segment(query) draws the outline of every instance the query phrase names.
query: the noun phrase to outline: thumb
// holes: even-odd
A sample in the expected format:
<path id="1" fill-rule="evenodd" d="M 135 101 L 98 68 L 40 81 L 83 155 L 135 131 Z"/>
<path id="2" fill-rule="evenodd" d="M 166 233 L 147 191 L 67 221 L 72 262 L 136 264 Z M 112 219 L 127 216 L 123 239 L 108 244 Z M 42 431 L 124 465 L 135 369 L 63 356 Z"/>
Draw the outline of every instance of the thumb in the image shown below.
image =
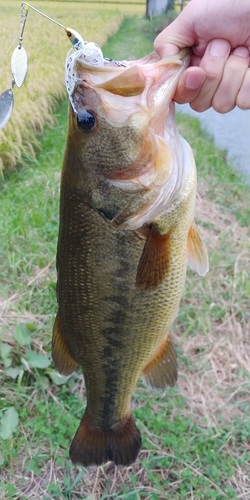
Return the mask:
<path id="1" fill-rule="evenodd" d="M 180 16 L 162 31 L 156 38 L 154 42 L 154 48 L 160 57 L 161 58 L 167 57 L 176 54 L 181 49 L 185 47 L 191 47 L 195 44 L 195 40 L 194 35 L 189 26 L 185 21 L 184 17 Z"/>

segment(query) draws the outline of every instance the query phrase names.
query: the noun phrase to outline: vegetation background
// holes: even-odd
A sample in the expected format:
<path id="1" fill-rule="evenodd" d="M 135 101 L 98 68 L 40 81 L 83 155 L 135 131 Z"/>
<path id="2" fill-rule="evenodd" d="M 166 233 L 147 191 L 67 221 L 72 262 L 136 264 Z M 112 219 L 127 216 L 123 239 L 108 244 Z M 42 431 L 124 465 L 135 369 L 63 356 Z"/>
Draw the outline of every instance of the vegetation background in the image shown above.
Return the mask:
<path id="1" fill-rule="evenodd" d="M 63 77 L 64 60 L 68 47 L 63 30 L 29 10 L 23 43 L 30 60 L 28 79 L 21 89 L 15 89 L 15 109 L 9 124 L 0 134 L 0 155 L 4 174 L 0 186 L 1 207 L 0 284 L 0 499 L 11 499 L 131 499 L 250 499 L 250 312 L 249 308 L 250 272 L 249 186 L 227 166 L 225 153 L 218 150 L 202 131 L 197 120 L 182 115 L 177 118 L 179 129 L 191 145 L 195 154 L 199 178 L 196 218 L 209 250 L 211 272 L 203 279 L 189 271 L 178 318 L 173 328 L 173 335 L 179 358 L 179 378 L 177 387 L 158 395 L 138 385 L 133 401 L 134 413 L 143 436 L 143 446 L 138 461 L 130 468 L 118 468 L 109 463 L 102 467 L 85 469 L 73 466 L 68 457 L 68 447 L 84 411 L 85 391 L 81 372 L 66 379 L 55 372 L 51 359 L 51 331 L 56 308 L 55 284 L 56 280 L 55 259 L 57 238 L 60 171 L 67 129 L 67 107 Z M 104 55 L 118 59 L 140 57 L 151 51 L 154 37 L 174 16 L 174 11 L 151 21 L 144 19 L 145 4 L 130 1 L 125 4 L 93 2 L 31 2 L 34 6 L 57 20 L 78 30 L 85 38 L 103 45 L 113 35 L 104 48 Z M 2 23 L 0 46 L 3 71 L 0 92 L 10 85 L 10 71 L 8 66 L 12 49 L 7 53 L 10 43 L 19 33 L 20 2 L 1 0 L 0 12 Z"/>
<path id="2" fill-rule="evenodd" d="M 29 8 L 23 39 L 23 46 L 27 52 L 29 65 L 28 74 L 26 81 L 21 89 L 14 87 L 15 103 L 12 118 L 4 129 L 0 131 L 0 171 L 14 169 L 18 163 L 25 163 L 26 155 L 34 154 L 35 148 L 40 146 L 37 137 L 37 133 L 42 133 L 45 125 L 52 125 L 56 122 L 52 114 L 59 99 L 66 98 L 64 79 L 64 65 L 67 52 L 70 48 L 70 44 L 63 29 L 57 26 Z M 65 26 L 73 28 L 83 35 L 85 40 L 93 40 L 102 47 L 109 37 L 116 33 L 125 16 L 132 15 L 143 15 L 145 11 L 145 3 L 141 0 L 129 0 L 129 2 L 101 2 L 81 0 L 77 2 L 67 1 L 34 1 L 30 4 Z M 10 61 L 13 49 L 18 45 L 21 28 L 20 22 L 21 2 L 16 0 L 1 0 L 0 8 L 1 22 L 0 44 L 1 66 L 1 92 L 11 86 L 11 80 Z"/>

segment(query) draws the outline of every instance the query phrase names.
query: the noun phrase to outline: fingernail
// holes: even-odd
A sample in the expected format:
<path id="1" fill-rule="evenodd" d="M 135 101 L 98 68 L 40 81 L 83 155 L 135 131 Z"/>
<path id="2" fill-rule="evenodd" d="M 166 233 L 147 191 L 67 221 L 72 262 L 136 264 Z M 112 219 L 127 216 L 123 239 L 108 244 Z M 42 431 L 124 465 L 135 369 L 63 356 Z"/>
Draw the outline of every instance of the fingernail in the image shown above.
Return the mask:
<path id="1" fill-rule="evenodd" d="M 245 58 L 247 58 L 249 56 L 249 52 L 247 48 L 243 46 L 240 46 L 235 49 L 234 48 L 233 55 L 239 56 Z"/>
<path id="2" fill-rule="evenodd" d="M 210 55 L 218 57 L 224 57 L 229 53 L 230 47 L 229 42 L 225 40 L 216 40 L 218 39 L 210 41 L 209 50 Z"/>
<path id="3" fill-rule="evenodd" d="M 186 88 L 192 90 L 196 90 L 200 88 L 205 78 L 205 74 L 204 76 L 202 75 L 189 73 L 186 77 L 185 84 Z"/>

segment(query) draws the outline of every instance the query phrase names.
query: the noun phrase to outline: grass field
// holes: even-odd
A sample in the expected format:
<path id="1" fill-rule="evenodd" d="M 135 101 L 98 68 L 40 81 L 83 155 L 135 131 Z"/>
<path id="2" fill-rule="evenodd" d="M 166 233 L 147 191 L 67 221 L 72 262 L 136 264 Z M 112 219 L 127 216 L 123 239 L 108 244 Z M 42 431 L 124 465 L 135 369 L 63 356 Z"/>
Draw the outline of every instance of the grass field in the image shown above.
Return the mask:
<path id="1" fill-rule="evenodd" d="M 64 30 L 42 17 L 30 8 L 28 14 L 23 39 L 23 46 L 27 52 L 29 64 L 28 74 L 25 83 L 20 89 L 14 87 L 15 101 L 14 109 L 11 119 L 4 129 L 0 130 L 0 171 L 15 168 L 17 162 L 22 162 L 25 155 L 34 153 L 34 147 L 39 147 L 36 134 L 43 131 L 45 125 L 53 125 L 53 119 L 52 112 L 55 107 L 56 99 L 65 98 L 64 73 L 65 58 L 70 46 Z M 125 16 L 134 15 L 141 15 L 145 13 L 145 5 L 130 0 L 129 4 L 125 2 L 117 4 L 113 2 L 106 3 L 78 2 L 32 1 L 31 5 L 55 19 L 62 24 L 77 30 L 86 40 L 94 41 L 102 47 L 109 37 L 116 32 Z M 1 73 L 1 84 L 0 93 L 11 86 L 11 78 L 10 63 L 12 52 L 17 45 L 20 32 L 20 2 L 15 0 L 1 0 L 0 9 L 1 24 L 0 43 Z"/>
<path id="2" fill-rule="evenodd" d="M 58 208 L 60 173 L 67 126 L 67 103 L 63 101 L 56 111 L 56 126 L 44 133 L 40 143 L 41 153 L 37 158 L 26 158 L 26 165 L 7 175 L 1 185 L 0 308 L 1 341 L 0 346 L 0 380 L 1 384 L 0 413 L 0 500 L 98 499 L 161 500 L 250 499 L 250 493 L 250 312 L 249 307 L 250 271 L 249 187 L 234 174 L 226 163 L 224 153 L 218 150 L 201 130 L 197 120 L 182 115 L 178 118 L 179 128 L 194 150 L 199 176 L 196 218 L 209 250 L 211 272 L 203 279 L 189 271 L 179 314 L 172 331 L 180 363 L 178 385 L 172 390 L 157 395 L 138 384 L 133 400 L 134 414 L 143 436 L 142 451 L 136 463 L 130 468 L 118 468 L 109 463 L 103 467 L 86 469 L 72 466 L 68 458 L 68 447 L 85 408 L 85 389 L 81 374 L 77 372 L 67 380 L 55 373 L 51 359 L 51 331 L 56 308 L 55 283 L 56 279 L 55 260 L 58 225 Z M 164 19 L 153 23 L 141 18 L 124 21 L 120 30 L 105 47 L 105 53 L 117 58 L 141 56 L 150 51 L 152 40 Z"/>

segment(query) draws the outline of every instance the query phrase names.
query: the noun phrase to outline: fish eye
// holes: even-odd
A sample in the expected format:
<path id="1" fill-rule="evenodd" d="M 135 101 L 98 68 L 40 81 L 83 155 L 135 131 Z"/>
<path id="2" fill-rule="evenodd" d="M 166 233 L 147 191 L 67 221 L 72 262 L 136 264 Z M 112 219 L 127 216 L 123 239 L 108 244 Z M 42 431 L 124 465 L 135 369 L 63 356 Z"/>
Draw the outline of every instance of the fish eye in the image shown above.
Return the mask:
<path id="1" fill-rule="evenodd" d="M 94 113 L 93 112 L 89 110 L 83 109 L 83 110 L 79 112 L 77 118 L 77 122 L 79 129 L 86 131 L 89 131 L 93 129 L 96 123 L 96 117 Z"/>

